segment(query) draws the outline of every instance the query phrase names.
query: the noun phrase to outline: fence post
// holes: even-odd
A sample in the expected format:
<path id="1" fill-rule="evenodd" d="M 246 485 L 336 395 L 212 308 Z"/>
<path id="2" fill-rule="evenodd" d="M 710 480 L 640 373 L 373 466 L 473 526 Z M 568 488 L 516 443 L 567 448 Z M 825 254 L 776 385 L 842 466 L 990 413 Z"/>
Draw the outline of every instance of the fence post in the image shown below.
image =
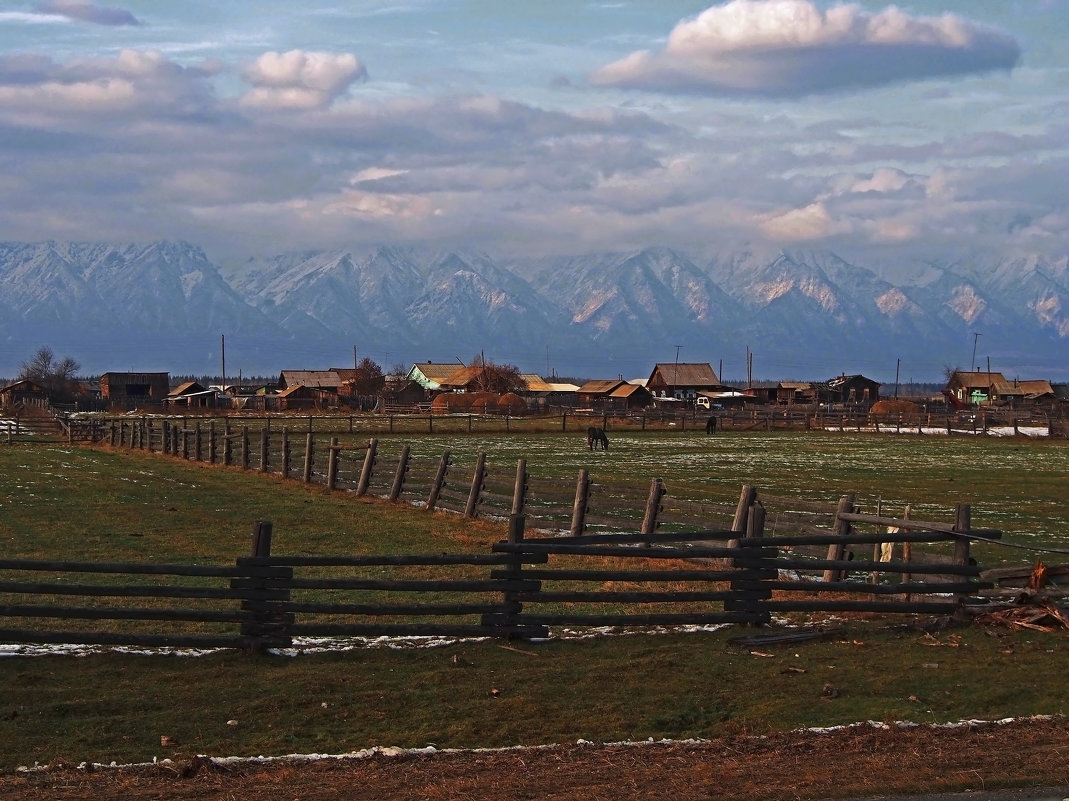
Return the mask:
<path id="1" fill-rule="evenodd" d="M 291 457 L 291 446 L 289 438 L 289 431 L 287 426 L 283 426 L 281 434 L 281 473 L 283 478 L 288 478 L 290 473 Z"/>
<path id="2" fill-rule="evenodd" d="M 208 437 L 208 462 L 214 464 L 216 459 L 217 449 L 217 437 L 215 427 L 215 421 L 213 420 L 209 422 Z"/>
<path id="3" fill-rule="evenodd" d="M 249 429 L 248 425 L 243 425 L 241 437 L 241 466 L 243 470 L 248 470 L 250 466 L 250 442 Z"/>
<path id="4" fill-rule="evenodd" d="M 265 426 L 260 429 L 260 457 L 259 472 L 266 473 L 269 468 L 270 434 L 269 428 Z"/>
<path id="5" fill-rule="evenodd" d="M 971 529 L 971 507 L 966 504 L 958 504 L 954 528 L 955 533 L 960 533 L 955 537 L 954 558 L 955 565 L 969 565 L 970 545 L 968 533 Z"/>
<path id="6" fill-rule="evenodd" d="M 745 579 L 733 579 L 729 584 L 733 597 L 724 601 L 724 612 L 762 612 L 767 621 L 771 614 L 761 609 L 760 601 L 754 602 L 753 597 L 754 590 L 752 577 Z M 765 508 L 755 499 L 745 517 L 745 529 L 737 532 L 744 535 L 747 540 L 764 537 Z M 734 569 L 752 573 L 753 567 L 739 567 L 736 561 L 737 557 L 731 563 Z M 745 558 L 752 556 L 746 549 L 756 545 L 748 542 L 747 547 L 739 550 L 740 557 Z M 763 598 L 771 598 L 771 590 L 766 587 L 761 594 Z M 774 580 L 778 574 L 773 570 L 767 572 L 767 577 Z M 733 540 L 734 547 L 738 547 L 738 540 Z"/>
<path id="7" fill-rule="evenodd" d="M 310 483 L 312 479 L 314 460 L 314 434 L 310 430 L 306 435 L 306 444 L 302 479 L 304 483 Z"/>
<path id="8" fill-rule="evenodd" d="M 743 484 L 733 521 L 731 531 L 742 534 L 747 530 L 747 526 L 750 508 L 754 505 L 757 497 L 757 491 L 752 485 Z M 738 547 L 738 538 L 733 538 L 728 540 L 728 546 L 733 548 Z"/>
<path id="9" fill-rule="evenodd" d="M 450 462 L 450 452 L 446 449 L 441 457 L 438 468 L 428 495 L 427 504 L 427 509 L 433 512 L 439 496 L 444 486 Z"/>
<path id="10" fill-rule="evenodd" d="M 338 466 L 340 446 L 339 438 L 331 437 L 328 453 L 327 480 L 327 486 L 328 490 L 334 490 L 337 482 Z"/>
<path id="11" fill-rule="evenodd" d="M 409 469 L 410 447 L 406 444 L 402 449 L 398 462 L 389 496 L 390 502 L 396 502 L 399 498 L 403 490 L 406 475 Z"/>
<path id="12" fill-rule="evenodd" d="M 666 491 L 663 481 L 659 478 L 656 478 L 651 481 L 651 485 L 645 509 L 644 517 L 641 526 L 641 533 L 644 535 L 651 535 L 655 533 L 657 526 L 657 519 L 661 504 L 661 500 Z"/>
<path id="13" fill-rule="evenodd" d="M 587 469 L 581 469 L 579 473 L 576 488 L 570 531 L 570 536 L 581 536 L 585 528 L 585 519 L 589 498 L 590 481 Z"/>
<path id="14" fill-rule="evenodd" d="M 517 465 L 511 513 L 517 515 L 523 514 L 525 505 L 528 475 L 526 458 L 517 460 Z"/>
<path id="15" fill-rule="evenodd" d="M 232 464 L 233 450 L 233 445 L 232 432 L 229 420 L 224 421 L 223 436 L 223 462 L 224 466 L 228 466 Z"/>
<path id="16" fill-rule="evenodd" d="M 244 617 L 240 627 L 240 634 L 244 638 L 247 651 L 254 653 L 262 651 L 266 644 L 281 646 L 292 644 L 289 627 L 293 620 L 293 614 L 280 611 L 278 603 L 289 599 L 289 586 L 292 579 L 292 568 L 276 567 L 263 563 L 271 557 L 272 524 L 268 521 L 257 521 L 253 527 L 251 559 L 238 559 L 238 566 L 246 571 L 243 576 L 235 577 L 231 582 L 231 587 L 244 591 L 241 606 Z"/>
<path id="17" fill-rule="evenodd" d="M 368 443 L 366 452 L 356 492 L 358 497 L 366 494 L 368 490 L 376 459 L 377 443 L 377 439 L 371 438 Z"/>
<path id="18" fill-rule="evenodd" d="M 486 452 L 479 451 L 476 466 L 473 475 L 471 487 L 465 508 L 464 517 L 471 519 L 476 518 L 478 513 L 478 506 L 483 488 L 486 474 Z"/>
<path id="19" fill-rule="evenodd" d="M 850 533 L 851 525 L 849 521 L 841 519 L 840 515 L 852 512 L 854 505 L 854 494 L 848 494 L 841 497 L 837 508 L 835 521 L 833 529 L 833 534 L 838 537 L 845 537 Z M 827 554 L 827 559 L 837 561 L 842 560 L 844 556 L 845 546 L 841 541 L 830 544 Z M 841 580 L 844 571 L 837 568 L 827 568 L 823 574 L 823 582 L 831 582 Z"/>

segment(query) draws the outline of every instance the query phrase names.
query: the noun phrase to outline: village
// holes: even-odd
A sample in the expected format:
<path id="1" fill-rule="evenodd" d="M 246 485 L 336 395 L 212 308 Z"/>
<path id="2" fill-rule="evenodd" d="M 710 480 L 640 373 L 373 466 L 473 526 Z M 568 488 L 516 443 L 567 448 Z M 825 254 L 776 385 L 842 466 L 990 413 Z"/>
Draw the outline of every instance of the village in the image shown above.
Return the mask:
<path id="1" fill-rule="evenodd" d="M 650 409 L 718 412 L 774 406 L 864 412 L 883 407 L 903 411 L 1001 409 L 1061 417 L 1069 406 L 1069 385 L 1042 379 L 1009 379 L 1000 372 L 954 370 L 942 391 L 913 397 L 882 391 L 881 383 L 860 374 L 844 374 L 821 381 L 748 381 L 740 384 L 723 382 L 709 362 L 668 362 L 655 364 L 647 378 L 596 378 L 578 383 L 547 378 L 485 360 L 472 364 L 417 362 L 404 372 L 383 373 L 376 363 L 366 359 L 353 368 L 282 370 L 275 382 L 173 380 L 168 372 L 105 372 L 97 380 L 67 379 L 58 387 L 46 378 L 24 376 L 0 388 L 0 407 L 8 410 L 40 405 L 73 411 L 128 411 L 136 409 L 210 409 L 216 411 L 347 411 L 438 414 L 461 413 L 525 415 L 558 408 L 618 413 Z"/>

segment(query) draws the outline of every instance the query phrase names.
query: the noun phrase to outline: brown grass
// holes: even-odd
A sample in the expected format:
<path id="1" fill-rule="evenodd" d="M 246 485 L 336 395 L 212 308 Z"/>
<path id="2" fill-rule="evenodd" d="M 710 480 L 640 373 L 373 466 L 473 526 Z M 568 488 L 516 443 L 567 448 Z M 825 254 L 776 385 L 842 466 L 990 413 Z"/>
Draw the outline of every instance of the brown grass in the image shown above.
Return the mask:
<path id="1" fill-rule="evenodd" d="M 7 801 L 109 799 L 147 800 L 299 798 L 311 801 L 405 798 L 489 801 L 502 798 L 598 801 L 648 801 L 651 797 L 690 801 L 713 798 L 782 799 L 842 798 L 1019 787 L 1055 787 L 1069 784 L 1069 721 L 1037 719 L 1003 724 L 974 724 L 951 728 L 882 728 L 864 725 L 825 732 L 803 731 L 757 737 L 742 735 L 694 743 L 653 743 L 633 745 L 563 745 L 544 748 L 370 756 L 366 758 L 220 765 L 199 757 L 182 764 L 88 771 L 61 764 L 42 772 L 0 775 L 0 792 Z"/>

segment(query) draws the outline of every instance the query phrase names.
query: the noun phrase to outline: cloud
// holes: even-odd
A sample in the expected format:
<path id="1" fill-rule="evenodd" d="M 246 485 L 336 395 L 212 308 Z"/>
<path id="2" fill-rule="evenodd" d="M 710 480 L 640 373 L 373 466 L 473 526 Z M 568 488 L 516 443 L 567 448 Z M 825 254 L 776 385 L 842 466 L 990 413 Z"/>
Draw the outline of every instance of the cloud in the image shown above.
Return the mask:
<path id="1" fill-rule="evenodd" d="M 589 79 L 594 85 L 673 92 L 721 95 L 790 96 L 858 89 L 894 83 L 1014 68 L 1022 52 L 1010 35 L 948 13 L 938 17 L 912 16 L 893 6 L 872 14 L 855 5 L 839 5 L 822 12 L 811 0 L 732 0 L 677 24 L 661 51 L 639 50 L 594 72 Z"/>
<path id="2" fill-rule="evenodd" d="M 292 50 L 284 53 L 269 52 L 262 55 L 244 71 L 243 77 L 253 87 L 242 99 L 243 105 L 268 109 L 316 109 L 328 106 L 355 82 L 367 78 L 366 68 L 353 54 Z"/>
<path id="3" fill-rule="evenodd" d="M 108 26 L 138 26 L 142 24 L 131 12 L 120 8 L 99 6 L 90 0 L 43 0 L 36 5 L 36 11 L 43 14 L 57 15 L 79 21 Z"/>

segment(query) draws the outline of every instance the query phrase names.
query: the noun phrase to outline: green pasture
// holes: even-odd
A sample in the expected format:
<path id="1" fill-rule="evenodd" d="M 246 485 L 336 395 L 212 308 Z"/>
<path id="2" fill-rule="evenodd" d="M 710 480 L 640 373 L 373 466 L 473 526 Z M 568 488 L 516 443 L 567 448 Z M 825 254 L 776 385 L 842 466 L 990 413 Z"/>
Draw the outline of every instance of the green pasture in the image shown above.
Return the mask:
<path id="1" fill-rule="evenodd" d="M 464 747 L 633 739 L 707 737 L 876 720 L 931 722 L 1069 713 L 1069 692 L 1059 666 L 1069 653 L 1067 635 L 978 625 L 926 634 L 900 619 L 858 620 L 817 620 L 828 636 L 799 644 L 738 644 L 732 637 L 782 632 L 736 628 L 702 633 L 568 639 L 539 643 L 459 642 L 434 648 L 388 647 L 295 656 L 223 652 L 193 657 L 106 652 L 88 656 L 0 656 L 0 770 L 53 760 L 123 762 L 172 757 L 345 752 L 374 745 Z M 680 497 L 734 501 L 743 482 L 775 495 L 830 501 L 853 491 L 867 510 L 914 504 L 915 515 L 950 516 L 956 503 L 972 503 L 974 525 L 1005 529 L 1008 542 L 1064 550 L 1069 522 L 1069 446 L 1053 441 L 812 433 L 620 432 L 614 433 L 609 453 L 590 453 L 581 435 L 553 432 L 488 435 L 376 435 L 386 461 L 406 444 L 429 460 L 450 449 L 460 470 L 474 464 L 476 453 L 486 452 L 492 468 L 509 474 L 523 457 L 532 476 L 570 478 L 586 467 L 594 480 L 645 487 L 658 476 Z M 253 521 L 274 521 L 276 554 L 483 552 L 504 534 L 503 522 L 472 521 L 241 470 L 200 465 L 157 454 L 51 444 L 0 446 L 0 544 L 6 558 L 225 563 L 249 552 Z M 1063 555 L 1003 548 L 982 553 L 981 563 L 1065 562 Z M 839 690 L 831 700 L 821 694 L 826 683 Z M 175 738 L 178 746 L 163 748 L 160 736 Z"/>

